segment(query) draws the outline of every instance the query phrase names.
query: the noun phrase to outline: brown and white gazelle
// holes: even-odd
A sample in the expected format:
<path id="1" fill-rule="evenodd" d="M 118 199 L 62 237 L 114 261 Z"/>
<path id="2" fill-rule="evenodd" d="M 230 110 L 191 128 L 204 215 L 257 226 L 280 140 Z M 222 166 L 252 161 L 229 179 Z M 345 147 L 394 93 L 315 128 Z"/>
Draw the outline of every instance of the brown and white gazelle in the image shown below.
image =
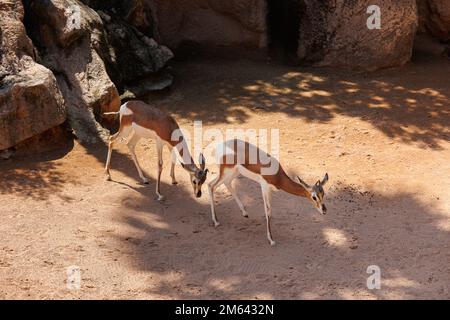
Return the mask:
<path id="1" fill-rule="evenodd" d="M 120 115 L 120 126 L 118 132 L 110 137 L 108 155 L 105 170 L 109 180 L 111 180 L 111 176 L 109 171 L 113 146 L 116 140 L 120 138 L 125 139 L 130 136 L 127 143 L 131 155 L 140 177 L 145 184 L 149 183 L 148 179 L 145 177 L 139 164 L 135 152 L 135 146 L 141 138 L 148 139 L 155 139 L 158 157 L 158 165 L 156 189 L 156 193 L 160 201 L 164 199 L 160 192 L 160 182 L 163 165 L 162 153 L 164 146 L 168 147 L 172 154 L 170 175 L 172 179 L 172 184 L 177 184 L 174 171 L 178 152 L 181 158 L 182 167 L 190 174 L 190 180 L 196 197 L 200 198 L 202 194 L 201 188 L 206 179 L 208 171 L 205 167 L 205 161 L 204 156 L 200 153 L 199 160 L 200 168 L 196 166 L 191 156 L 186 142 L 176 121 L 169 115 L 156 108 L 141 101 L 129 101 L 122 105 L 118 112 L 104 113 L 104 115 Z"/>
<path id="2" fill-rule="evenodd" d="M 220 225 L 216 217 L 214 201 L 214 190 L 223 183 L 231 193 L 241 210 L 244 217 L 248 216 L 245 208 L 232 185 L 232 181 L 240 175 L 244 176 L 259 183 L 261 187 L 263 196 L 267 227 L 267 237 L 271 245 L 275 245 L 272 236 L 270 222 L 272 214 L 271 199 L 271 190 L 282 190 L 291 194 L 307 198 L 316 208 L 320 213 L 325 215 L 327 209 L 323 202 L 325 193 L 322 187 L 328 182 L 328 173 L 322 180 L 318 180 L 312 187 L 298 177 L 298 182 L 293 181 L 285 172 L 277 160 L 266 153 L 257 147 L 245 141 L 234 139 L 225 142 L 217 147 L 217 157 L 219 161 L 219 174 L 208 186 L 212 215 L 212 219 L 216 228 Z M 276 168 L 275 172 L 271 172 L 272 168 Z"/>

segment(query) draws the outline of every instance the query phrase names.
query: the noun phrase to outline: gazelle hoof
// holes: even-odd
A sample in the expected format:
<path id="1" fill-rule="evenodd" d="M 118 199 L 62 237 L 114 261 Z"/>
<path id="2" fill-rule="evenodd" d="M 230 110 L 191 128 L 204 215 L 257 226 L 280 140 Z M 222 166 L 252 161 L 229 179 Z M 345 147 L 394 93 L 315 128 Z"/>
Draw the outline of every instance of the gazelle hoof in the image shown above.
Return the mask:
<path id="1" fill-rule="evenodd" d="M 220 223 L 218 222 L 214 222 L 214 227 L 216 228 L 220 226 Z"/>
<path id="2" fill-rule="evenodd" d="M 165 197 L 161 195 L 158 195 L 157 197 L 157 201 L 160 201 L 161 202 L 165 200 Z"/>
<path id="3" fill-rule="evenodd" d="M 112 181 L 112 179 L 110 175 L 107 175 L 106 177 L 106 181 Z"/>
<path id="4" fill-rule="evenodd" d="M 176 181 L 172 181 L 172 185 L 178 185 L 178 182 Z"/>
<path id="5" fill-rule="evenodd" d="M 272 240 L 269 240 L 271 246 L 275 246 L 276 244 L 276 242 Z"/>
<path id="6" fill-rule="evenodd" d="M 142 180 L 142 183 L 148 185 L 149 184 L 149 180 L 146 178 Z"/>
<path id="7" fill-rule="evenodd" d="M 249 216 L 247 212 L 243 212 L 242 214 L 244 218 L 248 218 Z"/>

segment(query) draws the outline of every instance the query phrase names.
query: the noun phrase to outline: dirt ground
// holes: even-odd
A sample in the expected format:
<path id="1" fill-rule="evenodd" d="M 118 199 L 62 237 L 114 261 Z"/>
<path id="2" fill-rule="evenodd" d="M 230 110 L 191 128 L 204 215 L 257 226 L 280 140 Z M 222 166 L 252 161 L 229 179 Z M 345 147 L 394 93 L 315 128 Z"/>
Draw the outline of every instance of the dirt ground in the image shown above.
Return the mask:
<path id="1" fill-rule="evenodd" d="M 171 186 L 168 165 L 163 173 L 162 191 L 168 199 L 162 204 L 154 196 L 156 165 L 155 147 L 153 141 L 142 141 L 137 148 L 138 157 L 151 181 L 150 185 L 141 185 L 125 145 L 118 146 L 112 158 L 112 182 L 107 182 L 103 172 L 106 150 L 105 145 L 83 146 L 75 143 L 73 148 L 41 156 L 0 161 L 0 298 L 67 299 L 328 299 L 419 299 L 450 298 L 450 80 L 450 61 L 420 59 L 403 68 L 365 74 L 334 70 L 295 68 L 262 62 L 215 60 L 179 62 L 174 66 L 177 80 L 171 92 L 147 99 L 173 114 L 185 129 L 192 131 L 193 120 L 203 120 L 204 128 L 265 128 L 280 129 L 280 160 L 286 170 L 312 183 L 328 172 L 330 181 L 326 188 L 327 216 L 320 216 L 306 200 L 281 192 L 273 194 L 273 233 L 278 245 L 271 247 L 266 240 L 264 211 L 259 185 L 240 178 L 236 185 L 251 217 L 244 219 L 231 196 L 223 186 L 217 192 L 217 213 L 222 224 L 217 230 L 212 225 L 206 187 L 202 199 L 195 199 L 185 172 L 177 166 L 178 186 Z M 369 290 L 366 284 L 370 264 L 381 268 L 381 290 Z M 81 270 L 81 289 L 68 290 L 66 269 L 77 265 Z M 210 181 L 217 170 L 211 165 Z M 170 157 L 166 149 L 164 156 L 167 165 Z"/>

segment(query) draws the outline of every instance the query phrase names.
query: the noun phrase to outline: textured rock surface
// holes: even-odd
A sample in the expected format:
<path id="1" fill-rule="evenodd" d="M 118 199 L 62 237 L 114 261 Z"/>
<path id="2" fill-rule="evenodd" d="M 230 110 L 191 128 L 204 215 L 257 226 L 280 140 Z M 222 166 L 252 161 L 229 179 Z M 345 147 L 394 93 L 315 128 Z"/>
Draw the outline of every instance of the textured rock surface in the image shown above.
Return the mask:
<path id="1" fill-rule="evenodd" d="M 130 24 L 137 28 L 141 32 L 149 37 L 153 37 L 154 21 L 151 6 L 151 2 L 147 0 L 112 0 L 108 1 L 102 0 L 82 0 L 82 2 L 94 9 L 109 12 L 121 17 Z"/>
<path id="2" fill-rule="evenodd" d="M 25 28 L 22 22 L 24 13 L 23 7 L 19 1 L 15 0 L 2 0 L 0 3 L 0 55 L 1 62 L 0 69 L 0 77 L 10 73 L 13 73 L 23 68 L 21 56 L 33 56 L 33 45 L 26 33 Z"/>
<path id="3" fill-rule="evenodd" d="M 166 64 L 174 55 L 167 47 L 159 45 L 153 38 L 154 24 L 150 2 L 143 0 L 108 1 L 94 0 L 83 0 L 83 2 L 96 10 L 102 20 L 107 41 L 102 41 L 99 52 L 106 66 L 109 75 L 121 94 L 127 90 L 133 91 L 135 87 L 147 78 L 157 79 L 158 73 L 165 68 Z M 152 87 L 148 87 L 150 92 Z"/>
<path id="4" fill-rule="evenodd" d="M 145 0 L 151 4 L 156 27 L 157 39 L 162 43 L 174 49 L 183 42 L 190 42 L 203 44 L 224 46 L 239 45 L 254 47 L 262 47 L 266 45 L 266 25 L 265 21 L 266 7 L 264 0 L 231 0 L 227 1 L 219 0 Z"/>
<path id="5" fill-rule="evenodd" d="M 63 123 L 66 118 L 64 100 L 57 86 L 55 78 L 50 70 L 38 64 L 33 60 L 34 50 L 31 40 L 27 36 L 22 21 L 24 13 L 21 1 L 3 0 L 0 4 L 0 58 L 1 62 L 0 71 L 0 150 L 9 148 L 27 139 L 40 134 Z"/>
<path id="6" fill-rule="evenodd" d="M 120 102 L 118 92 L 114 84 L 110 79 L 99 53 L 103 44 L 106 40 L 101 19 L 94 10 L 75 0 L 50 0 L 46 1 L 30 0 L 27 4 L 27 23 L 31 36 L 40 50 L 44 64 L 52 70 L 58 80 L 58 84 L 65 99 L 68 110 L 69 120 L 76 136 L 83 142 L 95 142 L 108 136 L 108 132 L 99 125 L 95 118 L 99 113 L 118 109 Z"/>
<path id="7" fill-rule="evenodd" d="M 450 41 L 450 1 L 446 0 L 418 0 L 419 11 L 420 33 L 427 33 L 433 36 L 442 41 Z"/>
<path id="8" fill-rule="evenodd" d="M 372 69 L 402 65 L 410 60 L 417 26 L 417 9 L 415 0 L 356 1 L 352 0 L 338 1 L 320 1 L 304 0 L 300 29 L 299 49 L 298 53 L 300 58 L 307 62 L 322 66 L 345 66 Z M 381 10 L 381 29 L 370 30 L 367 26 L 367 20 L 369 16 L 366 9 L 371 5 L 378 5 Z"/>
<path id="9" fill-rule="evenodd" d="M 125 9 L 126 13 L 125 20 L 134 26 L 140 31 L 149 37 L 153 37 L 153 33 L 154 25 L 153 16 L 150 3 L 145 0 L 136 0 L 132 1 L 128 1 L 128 5 Z"/>
<path id="10" fill-rule="evenodd" d="M 108 12 L 98 11 L 104 23 L 107 37 L 106 45 L 102 49 L 102 55 L 107 66 L 110 76 L 121 92 L 124 92 L 125 87 L 134 86 L 136 82 L 141 82 L 148 77 L 152 77 L 156 73 L 164 69 L 168 61 L 173 58 L 173 54 L 166 46 L 161 46 L 153 39 L 148 37 L 133 27 L 110 9 Z"/>
<path id="11" fill-rule="evenodd" d="M 6 76 L 2 81 L 0 89 L 0 150 L 8 148 L 13 146 L 20 142 L 44 132 L 50 128 L 60 125 L 65 121 L 66 117 L 63 99 L 56 84 L 56 81 L 52 73 L 44 67 L 35 63 L 30 59 L 28 64 L 25 63 L 23 70 L 16 74 Z"/>

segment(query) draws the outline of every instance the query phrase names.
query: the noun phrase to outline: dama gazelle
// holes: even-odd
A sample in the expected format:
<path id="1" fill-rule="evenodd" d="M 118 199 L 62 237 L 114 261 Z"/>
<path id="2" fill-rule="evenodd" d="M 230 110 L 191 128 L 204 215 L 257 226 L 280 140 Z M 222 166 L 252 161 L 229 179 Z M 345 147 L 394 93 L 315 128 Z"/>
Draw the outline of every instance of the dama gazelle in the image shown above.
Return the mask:
<path id="1" fill-rule="evenodd" d="M 201 188 L 206 179 L 208 171 L 205 167 L 205 161 L 204 156 L 200 154 L 199 161 L 200 167 L 196 166 L 191 156 L 186 142 L 176 121 L 170 116 L 160 110 L 141 101 L 129 101 L 122 105 L 118 112 L 104 113 L 104 115 L 120 115 L 120 126 L 118 132 L 110 137 L 108 155 L 105 169 L 108 179 L 111 180 L 111 176 L 109 171 L 113 146 L 116 140 L 120 138 L 125 139 L 130 136 L 127 143 L 130 152 L 138 173 L 144 184 L 148 184 L 149 180 L 145 177 L 139 164 L 135 152 L 135 146 L 141 138 L 148 139 L 155 139 L 158 158 L 158 165 L 156 189 L 156 193 L 160 201 L 164 199 L 160 192 L 160 182 L 163 165 L 162 155 L 164 146 L 168 147 L 172 154 L 170 175 L 172 179 L 172 184 L 177 184 L 175 176 L 175 166 L 178 152 L 181 158 L 181 165 L 190 175 L 190 180 L 196 197 L 200 198 L 202 194 Z"/>
<path id="2" fill-rule="evenodd" d="M 214 201 L 214 190 L 223 183 L 231 193 L 241 210 L 244 217 L 248 217 L 246 209 L 239 198 L 236 191 L 232 185 L 232 181 L 241 174 L 246 177 L 259 183 L 261 187 L 263 198 L 266 217 L 267 237 L 271 245 L 276 245 L 272 237 L 270 224 L 272 215 L 271 198 L 271 194 L 272 190 L 281 190 L 294 195 L 307 198 L 316 208 L 320 213 L 325 215 L 327 209 L 323 202 L 325 193 L 323 187 L 328 182 L 328 173 L 322 180 L 318 180 L 312 187 L 298 177 L 298 182 L 293 181 L 285 172 L 277 160 L 266 153 L 257 147 L 245 141 L 234 139 L 225 142 L 217 147 L 217 154 L 220 168 L 218 176 L 212 181 L 208 185 L 212 215 L 212 219 L 216 228 L 220 225 L 216 216 Z"/>

